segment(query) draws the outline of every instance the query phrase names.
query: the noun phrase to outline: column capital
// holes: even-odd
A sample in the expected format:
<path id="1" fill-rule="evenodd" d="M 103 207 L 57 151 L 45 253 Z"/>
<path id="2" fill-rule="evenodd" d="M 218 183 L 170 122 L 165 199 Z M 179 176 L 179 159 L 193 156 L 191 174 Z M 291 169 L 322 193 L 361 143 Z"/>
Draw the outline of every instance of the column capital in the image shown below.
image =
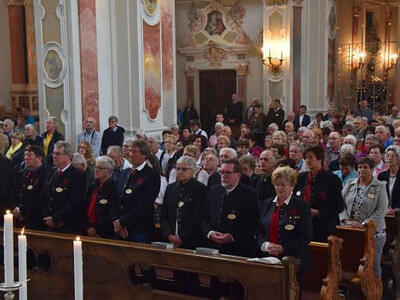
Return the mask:
<path id="1" fill-rule="evenodd" d="M 238 76 L 246 76 L 248 72 L 248 65 L 244 65 L 240 64 L 235 67 L 235 71 L 236 70 Z"/>
<path id="2" fill-rule="evenodd" d="M 197 69 L 189 66 L 189 68 L 188 66 L 185 70 L 185 73 L 187 77 L 194 77 L 197 71 Z"/>
<path id="3" fill-rule="evenodd" d="M 8 7 L 9 6 L 24 6 L 24 0 L 7 0 Z"/>

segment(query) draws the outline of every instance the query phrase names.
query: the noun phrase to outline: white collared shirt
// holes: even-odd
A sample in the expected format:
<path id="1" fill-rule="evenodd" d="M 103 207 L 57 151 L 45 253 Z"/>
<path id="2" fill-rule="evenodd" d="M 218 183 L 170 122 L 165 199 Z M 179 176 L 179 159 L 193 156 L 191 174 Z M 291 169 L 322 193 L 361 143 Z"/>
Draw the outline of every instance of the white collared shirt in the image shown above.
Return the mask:
<path id="1" fill-rule="evenodd" d="M 62 173 L 64 173 L 71 165 L 72 164 L 68 164 L 66 167 L 61 170 Z M 60 170 L 61 169 L 57 169 L 59 172 Z"/>
<path id="2" fill-rule="evenodd" d="M 148 161 L 144 161 L 142 164 L 135 168 L 136 171 L 141 171 L 145 166 L 147 162 Z"/>

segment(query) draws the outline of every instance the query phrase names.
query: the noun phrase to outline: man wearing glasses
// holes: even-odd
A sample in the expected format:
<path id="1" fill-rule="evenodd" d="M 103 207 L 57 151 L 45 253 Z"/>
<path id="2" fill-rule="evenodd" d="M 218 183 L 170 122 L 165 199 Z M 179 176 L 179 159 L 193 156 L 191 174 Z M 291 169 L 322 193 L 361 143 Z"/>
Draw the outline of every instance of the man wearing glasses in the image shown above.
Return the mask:
<path id="1" fill-rule="evenodd" d="M 59 141 L 54 145 L 53 158 L 55 168 L 49 178 L 50 178 L 45 190 L 43 202 L 43 219 L 46 225 L 48 231 L 74 234 L 80 232 L 82 221 L 81 206 L 85 188 L 85 182 L 84 178 L 80 172 L 71 166 L 73 151 L 72 145 L 64 141 Z"/>

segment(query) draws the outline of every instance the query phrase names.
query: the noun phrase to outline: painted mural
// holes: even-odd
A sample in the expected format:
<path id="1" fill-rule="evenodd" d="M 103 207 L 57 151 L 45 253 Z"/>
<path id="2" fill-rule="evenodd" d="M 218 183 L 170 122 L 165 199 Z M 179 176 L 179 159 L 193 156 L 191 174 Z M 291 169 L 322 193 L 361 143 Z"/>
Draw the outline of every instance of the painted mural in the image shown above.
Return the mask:
<path id="1" fill-rule="evenodd" d="M 160 41 L 160 23 L 153 26 L 148 24 L 143 20 L 143 41 L 144 63 L 145 106 L 147 112 L 150 119 L 155 120 L 161 105 L 161 64 Z"/>
<path id="2" fill-rule="evenodd" d="M 174 9 L 172 1 L 161 1 L 161 17 L 162 39 L 162 61 L 163 95 L 164 101 L 171 103 L 173 95 L 173 80 L 174 78 L 173 69 L 173 11 Z"/>

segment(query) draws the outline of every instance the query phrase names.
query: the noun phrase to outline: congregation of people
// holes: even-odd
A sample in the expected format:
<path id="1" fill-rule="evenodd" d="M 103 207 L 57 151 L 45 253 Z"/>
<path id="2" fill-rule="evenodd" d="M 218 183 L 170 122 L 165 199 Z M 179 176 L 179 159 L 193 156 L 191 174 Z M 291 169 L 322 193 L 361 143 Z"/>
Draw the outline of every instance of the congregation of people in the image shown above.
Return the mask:
<path id="1" fill-rule="evenodd" d="M 84 130 L 78 134 L 75 141 L 66 141 L 57 128 L 57 120 L 51 116 L 45 121 L 46 131 L 41 134 L 21 116 L 17 124 L 11 119 L 2 120 L 0 130 L 0 188 L 1 210 L 12 209 L 17 226 L 60 233 L 83 234 L 90 236 L 144 243 L 153 242 L 155 223 L 160 225 L 163 240 L 185 249 L 206 247 L 219 249 L 220 253 L 249 257 L 273 256 L 278 258 L 293 256 L 300 259 L 299 280 L 312 263 L 308 247 L 310 241 L 326 242 L 329 235 L 335 234 L 337 224 L 361 228 L 364 222 L 371 220 L 376 224 L 375 243 L 375 272 L 381 277 L 380 261 L 386 240 L 385 216 L 400 208 L 400 117 L 398 108 L 392 105 L 390 115 L 379 115 L 370 108 L 367 101 L 362 101 L 357 111 L 342 113 L 330 108 L 311 117 L 305 105 L 300 106 L 297 113 L 285 113 L 279 100 L 275 100 L 266 112 L 258 99 L 253 99 L 250 106 L 244 109 L 238 95 L 233 95 L 231 105 L 215 116 L 215 125 L 210 128 L 202 128 L 197 112 L 190 102 L 182 113 L 180 124 L 163 131 L 161 137 L 138 131 L 133 137 L 127 137 L 116 116 L 108 117 L 109 127 L 100 134 L 94 118 L 86 118 Z M 184 288 L 199 285 L 197 277 L 183 272 L 174 272 L 176 282 Z M 142 272 L 152 277 L 151 269 Z"/>

